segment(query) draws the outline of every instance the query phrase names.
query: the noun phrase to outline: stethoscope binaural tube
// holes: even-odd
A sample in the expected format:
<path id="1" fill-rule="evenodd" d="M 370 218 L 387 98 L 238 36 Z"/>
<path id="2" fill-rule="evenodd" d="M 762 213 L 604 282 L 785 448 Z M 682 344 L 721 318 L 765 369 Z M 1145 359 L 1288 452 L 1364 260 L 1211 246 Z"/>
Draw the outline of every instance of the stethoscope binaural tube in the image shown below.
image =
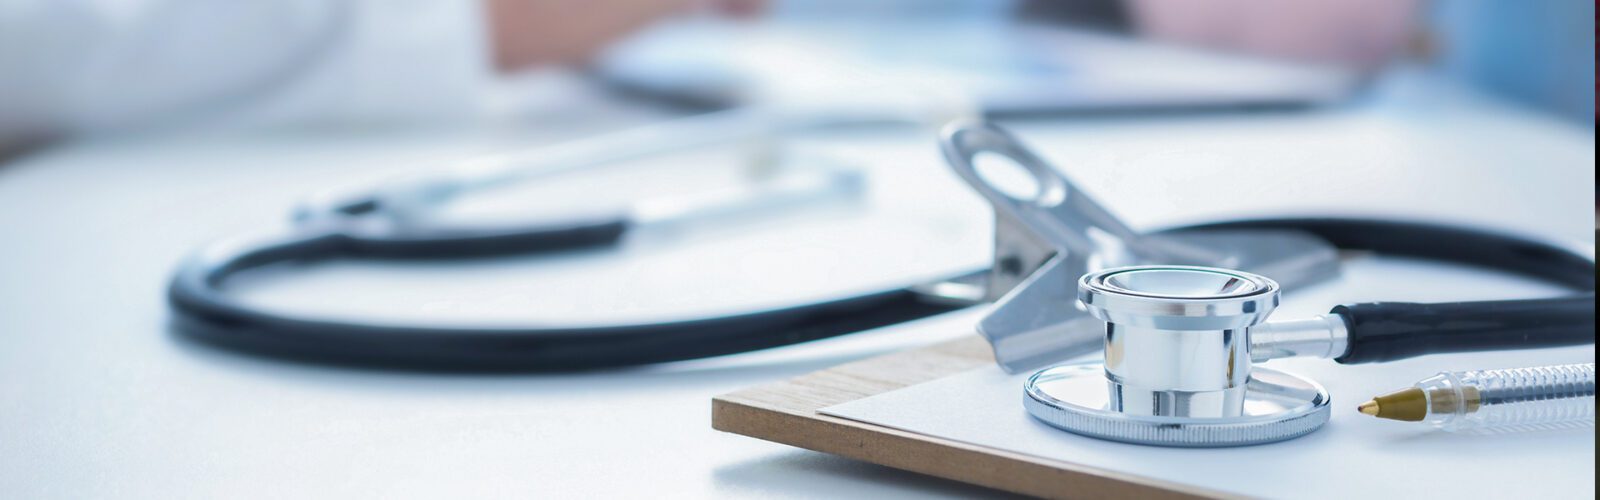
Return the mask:
<path id="1" fill-rule="evenodd" d="M 1348 336 L 1346 351 L 1333 359 L 1342 364 L 1383 362 L 1430 354 L 1503 350 L 1592 344 L 1594 340 L 1594 297 L 1592 293 L 1553 298 L 1428 304 L 1383 302 L 1336 306 L 1330 313 L 1343 319 Z"/>
<path id="2" fill-rule="evenodd" d="M 244 303 L 224 292 L 223 285 L 230 275 L 275 263 L 339 258 L 446 259 L 584 249 L 615 244 L 626 231 L 625 223 L 600 221 L 511 232 L 427 238 L 361 238 L 333 231 L 315 231 L 243 245 L 220 244 L 185 261 L 169 285 L 168 296 L 179 332 L 217 346 L 284 358 L 408 369 L 492 371 L 569 371 L 667 362 L 751 351 L 820 339 L 905 322 L 958 309 L 962 306 L 929 299 L 910 289 L 896 289 L 795 306 L 702 319 L 648 324 L 587 327 L 555 327 L 537 326 L 498 328 L 439 327 L 336 321 L 277 314 Z"/>
<path id="3" fill-rule="evenodd" d="M 1411 257 L 1505 271 L 1553 283 L 1581 293 L 1549 298 L 1441 303 L 1377 302 L 1335 306 L 1329 314 L 1343 323 L 1344 348 L 1327 356 L 1342 364 L 1383 362 L 1430 354 L 1534 348 L 1590 344 L 1594 343 L 1594 261 L 1589 257 L 1553 245 L 1481 231 L 1440 225 L 1389 221 L 1354 221 L 1345 219 L 1240 221 L 1201 225 L 1195 228 L 1268 228 L 1305 230 L 1343 249 L 1375 252 L 1388 256 Z"/>
<path id="4" fill-rule="evenodd" d="M 613 244 L 626 234 L 628 224 L 622 219 L 600 218 L 563 225 L 490 231 L 479 234 L 418 234 L 390 237 L 362 236 L 360 232 L 313 231 L 242 245 L 224 244 L 211 247 L 183 263 L 170 284 L 168 296 L 179 332 L 210 344 L 254 353 L 308 360 L 415 369 L 541 371 L 591 369 L 665 362 L 745 352 L 826 338 L 927 317 L 964 308 L 968 305 L 924 293 L 922 286 L 885 290 L 826 301 L 735 315 L 669 323 L 573 328 L 536 326 L 484 329 L 346 322 L 278 314 L 245 303 L 225 293 L 223 284 L 231 275 L 273 263 L 337 258 L 444 259 L 591 248 Z M 1592 296 L 1595 264 L 1588 257 L 1551 245 L 1486 231 L 1422 223 L 1377 220 L 1316 218 L 1247 220 L 1174 228 L 1168 231 L 1220 229 L 1299 229 L 1348 249 L 1466 264 L 1512 272 L 1589 293 L 1557 304 L 1540 299 L 1509 301 L 1537 314 L 1577 310 L 1588 300 L 1588 342 L 1593 339 Z M 1399 345 L 1400 330 L 1395 330 L 1373 345 Z M 1439 349 L 1437 339 L 1420 338 L 1411 345 Z M 1381 352 L 1410 352 L 1397 346 Z M 1367 350 L 1351 360 L 1367 360 Z"/>

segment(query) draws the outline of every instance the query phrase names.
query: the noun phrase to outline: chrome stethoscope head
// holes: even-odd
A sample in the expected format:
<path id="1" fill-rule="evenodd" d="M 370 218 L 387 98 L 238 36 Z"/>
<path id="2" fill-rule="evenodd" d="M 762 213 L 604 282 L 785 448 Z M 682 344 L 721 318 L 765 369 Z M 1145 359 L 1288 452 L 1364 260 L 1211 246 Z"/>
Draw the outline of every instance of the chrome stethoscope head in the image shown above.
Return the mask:
<path id="1" fill-rule="evenodd" d="M 1084 354 L 1103 344 L 1106 361 L 1047 368 L 1028 380 L 1026 407 L 1037 418 L 1068 431 L 1121 441 L 1180 446 L 1220 446 L 1274 441 L 1309 432 L 1327 420 L 1327 393 L 1313 383 L 1268 370 L 1252 370 L 1250 328 L 1263 322 L 1278 303 L 1280 284 L 1255 274 L 1193 265 L 1238 267 L 1276 276 L 1293 285 L 1321 282 L 1338 274 L 1338 254 L 1324 240 L 1291 231 L 1263 231 L 1147 234 L 1136 232 L 1004 131 L 979 122 L 948 126 L 941 145 L 953 169 L 994 206 L 997 218 L 995 263 L 988 277 L 988 297 L 999 303 L 977 328 L 990 342 L 1000 367 L 1013 374 Z M 1030 174 L 1038 186 L 1033 197 L 1016 197 L 991 185 L 978 169 L 976 159 L 987 152 L 1009 160 Z M 1262 352 L 1310 349 L 1299 345 L 1284 344 Z M 1103 269 L 1116 264 L 1189 264 Z M 1074 280 L 1082 307 L 1070 307 Z M 1315 340 L 1315 332 L 1294 337 Z"/>
<path id="2" fill-rule="evenodd" d="M 1314 382 L 1291 374 L 1252 367 L 1252 331 L 1261 327 L 1279 302 L 1280 288 L 1272 279 L 1246 272 L 1206 267 L 1161 265 L 1114 268 L 1086 274 L 1078 281 L 1078 302 L 1091 315 L 1104 322 L 1104 360 L 1055 366 L 1035 373 L 1025 384 L 1025 409 L 1036 418 L 1064 430 L 1105 439 L 1144 444 L 1200 447 L 1249 445 L 1283 440 L 1313 432 L 1329 419 L 1329 394 Z"/>
<path id="3" fill-rule="evenodd" d="M 1429 354 L 1593 344 L 1594 333 L 1593 258 L 1560 247 L 1484 231 L 1410 222 L 1303 219 L 1240 221 L 1149 233 L 1136 231 L 1005 131 L 981 122 L 958 122 L 945 128 L 940 146 L 952 169 L 992 205 L 996 214 L 994 263 L 986 275 L 983 297 L 997 303 L 976 327 L 991 345 L 997 365 L 1009 373 L 1025 372 L 1104 349 L 1104 361 L 1056 366 L 1036 373 L 1027 383 L 1025 405 L 1034 417 L 1069 431 L 1112 440 L 1171 446 L 1234 446 L 1279 441 L 1312 432 L 1328 420 L 1328 393 L 1312 381 L 1251 365 L 1270 359 L 1299 356 L 1330 358 L 1342 364 L 1388 361 Z M 1267 322 L 1283 286 L 1292 288 L 1337 277 L 1340 248 L 1425 258 L 1512 271 L 1573 288 L 1578 294 L 1553 298 L 1422 304 L 1387 302 L 1340 305 L 1317 317 Z M 995 160 L 1030 179 L 1033 189 L 1003 189 L 979 169 L 980 159 Z"/>

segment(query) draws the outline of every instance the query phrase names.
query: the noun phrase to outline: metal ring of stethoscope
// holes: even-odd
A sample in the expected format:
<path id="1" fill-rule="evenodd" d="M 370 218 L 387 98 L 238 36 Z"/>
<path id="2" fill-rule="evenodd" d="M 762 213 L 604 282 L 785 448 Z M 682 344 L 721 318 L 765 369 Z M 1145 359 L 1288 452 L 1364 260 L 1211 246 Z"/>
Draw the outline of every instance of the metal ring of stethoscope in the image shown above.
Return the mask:
<path id="1" fill-rule="evenodd" d="M 168 297 L 179 332 L 213 345 L 287 358 L 415 369 L 543 371 L 603 368 L 664 362 L 738 353 L 811 341 L 904 322 L 957 310 L 969 305 L 925 293 L 926 286 L 912 286 L 763 311 L 669 323 L 572 328 L 533 326 L 518 328 L 459 328 L 348 322 L 278 314 L 245 303 L 224 292 L 223 285 L 231 275 L 274 263 L 348 257 L 406 259 L 465 258 L 581 248 L 615 243 L 626 233 L 627 225 L 611 218 L 557 227 L 508 229 L 480 234 L 446 232 L 383 236 L 331 227 L 244 245 L 225 243 L 208 248 L 182 264 L 170 284 Z M 1592 303 L 1595 265 L 1590 258 L 1554 245 L 1493 232 L 1417 222 L 1323 218 L 1295 218 L 1233 221 L 1174 228 L 1165 232 L 1220 230 L 1298 230 L 1317 236 L 1342 249 L 1463 264 L 1510 272 L 1584 292 Z"/>
<path id="2" fill-rule="evenodd" d="M 1254 369 L 1248 381 L 1241 389 L 1240 414 L 1223 417 L 1193 417 L 1131 414 L 1118 410 L 1110 399 L 1114 393 L 1107 390 L 1104 364 L 1096 360 L 1055 366 L 1033 374 L 1024 385 L 1024 408 L 1033 417 L 1054 427 L 1090 437 L 1137 444 L 1183 447 L 1213 447 L 1263 444 L 1296 438 L 1315 431 L 1329 420 L 1331 397 L 1325 388 L 1313 381 L 1290 373 L 1262 368 Z"/>

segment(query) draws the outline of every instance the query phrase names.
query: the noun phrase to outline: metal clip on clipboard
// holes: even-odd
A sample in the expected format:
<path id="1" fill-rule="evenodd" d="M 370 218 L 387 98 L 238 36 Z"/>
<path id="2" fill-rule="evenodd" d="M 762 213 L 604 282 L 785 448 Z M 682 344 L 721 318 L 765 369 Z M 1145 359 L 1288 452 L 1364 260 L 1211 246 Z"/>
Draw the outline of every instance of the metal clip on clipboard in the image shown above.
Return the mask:
<path id="1" fill-rule="evenodd" d="M 1082 275 L 1109 267 L 1145 264 L 1197 265 L 1238 269 L 1270 277 L 1289 289 L 1334 278 L 1340 273 L 1337 248 L 1314 236 L 1293 230 L 1182 230 L 1145 233 L 1134 230 L 1004 130 L 981 122 L 957 122 L 944 129 L 940 148 L 952 169 L 992 205 L 996 216 L 994 261 L 987 278 L 983 298 L 997 303 L 977 327 L 993 348 L 997 363 L 1009 373 L 1019 373 L 1093 352 L 1102 347 L 1105 324 L 1077 305 L 1077 282 Z M 1018 198 L 995 187 L 978 172 L 974 160 L 985 153 L 1007 158 L 1028 172 L 1037 186 L 1031 199 Z"/>

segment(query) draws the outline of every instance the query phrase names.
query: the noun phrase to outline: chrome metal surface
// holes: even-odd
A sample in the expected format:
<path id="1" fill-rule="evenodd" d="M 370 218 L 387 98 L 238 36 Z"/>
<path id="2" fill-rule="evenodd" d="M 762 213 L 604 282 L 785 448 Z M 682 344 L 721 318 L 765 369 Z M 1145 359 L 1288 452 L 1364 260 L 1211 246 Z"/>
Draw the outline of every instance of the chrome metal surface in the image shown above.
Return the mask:
<path id="1" fill-rule="evenodd" d="M 1238 392 L 1238 412 L 1218 415 L 1210 401 L 1196 401 L 1183 394 L 1173 394 L 1171 399 L 1151 401 L 1151 406 L 1172 405 L 1160 414 L 1125 411 L 1114 407 L 1115 382 L 1108 391 L 1104 365 L 1097 361 L 1056 366 L 1036 373 L 1025 383 L 1024 406 L 1031 416 L 1047 424 L 1070 432 L 1103 439 L 1139 444 L 1187 447 L 1219 447 L 1264 444 L 1298 437 L 1314 431 L 1328 421 L 1330 400 L 1327 391 L 1315 382 L 1293 375 L 1268 369 L 1258 369 Z"/>
<path id="2" fill-rule="evenodd" d="M 1278 305 L 1280 287 L 1275 281 L 1259 275 L 1226 269 L 1191 266 L 1156 265 L 1115 268 L 1086 274 L 1078 279 L 1078 299 L 1089 313 L 1109 323 L 1163 330 L 1230 330 L 1247 328 L 1263 322 Z"/>
<path id="3" fill-rule="evenodd" d="M 859 169 L 818 155 L 794 156 L 774 165 L 744 165 L 750 170 L 749 181 L 743 185 L 687 195 L 638 200 L 629 209 L 629 220 L 636 227 L 676 227 L 691 224 L 716 225 L 739 219 L 759 219 L 780 212 L 814 206 L 827 201 L 856 200 L 863 198 L 867 188 L 864 173 Z"/>
<path id="4" fill-rule="evenodd" d="M 1227 256 L 1205 248 L 1158 236 L 1145 235 L 1135 231 L 1004 131 L 982 122 L 956 122 L 944 130 L 941 140 L 942 151 L 955 172 L 992 204 L 997 215 L 996 254 L 990 282 L 990 299 L 997 299 L 1019 285 L 1055 256 L 1069 255 L 1086 262 L 1091 256 L 1101 261 L 1124 265 L 1139 261 L 1223 262 Z M 994 186 L 978 172 L 974 160 L 981 153 L 993 153 L 1013 162 L 1029 174 L 1037 186 L 1031 198 L 1018 198 Z"/>
<path id="5" fill-rule="evenodd" d="M 748 152 L 741 161 L 756 181 L 775 181 L 750 193 L 726 192 L 646 203 L 634 209 L 641 222 L 678 222 L 699 216 L 727 216 L 745 208 L 795 204 L 838 195 L 852 195 L 862 190 L 862 176 L 851 169 L 831 169 L 818 179 L 771 179 L 793 155 L 783 144 L 794 133 L 852 126 L 889 125 L 932 129 L 954 117 L 972 116 L 977 112 L 960 106 L 931 109 L 889 103 L 846 107 L 760 105 L 707 113 L 558 144 L 471 158 L 436 171 L 395 178 L 372 188 L 321 193 L 299 203 L 293 211 L 293 220 L 308 225 L 359 213 L 385 220 L 385 228 L 392 231 L 438 229 L 440 208 L 465 195 L 596 167 L 619 165 L 649 157 L 720 146 L 737 145 Z"/>
<path id="6" fill-rule="evenodd" d="M 1348 330 L 1343 318 L 1335 313 L 1307 319 L 1272 321 L 1259 325 L 1250 331 L 1250 350 L 1252 361 L 1257 362 L 1286 357 L 1309 357 L 1336 358 L 1345 354 L 1348 347 Z"/>
<path id="7" fill-rule="evenodd" d="M 1084 275 L 1079 281 L 1079 301 L 1089 314 L 1104 321 L 1104 377 L 1110 385 L 1109 409 L 1134 415 L 1227 417 L 1240 415 L 1251 370 L 1249 329 L 1263 322 L 1278 305 L 1279 285 L 1268 278 L 1238 271 L 1190 266 L 1138 266 L 1109 269 Z"/>
<path id="8" fill-rule="evenodd" d="M 1015 373 L 1056 363 L 1098 349 L 1105 332 L 1101 322 L 1076 306 L 1078 277 L 1106 267 L 1139 264 L 1167 264 L 1230 267 L 1269 276 L 1289 287 L 1330 279 L 1338 274 L 1338 255 L 1334 248 L 1316 237 L 1292 231 L 1218 231 L 1148 234 L 1134 230 L 1005 131 L 983 122 L 955 122 L 945 128 L 941 140 L 942 151 L 951 168 L 993 206 L 996 216 L 995 257 L 985 286 L 984 298 L 999 302 L 977 327 L 993 347 L 997 363 L 1008 372 Z M 978 172 L 974 159 L 985 153 L 1001 156 L 1027 172 L 1037 187 L 1028 197 L 1017 197 L 992 185 Z"/>
<path id="9" fill-rule="evenodd" d="M 1125 326 L 1109 322 L 1105 337 L 1106 379 L 1127 386 L 1123 392 L 1135 397 L 1156 397 L 1153 393 L 1175 391 L 1194 392 L 1230 390 L 1241 385 L 1248 379 L 1251 367 L 1247 334 L 1245 329 L 1205 330 L 1165 330 Z"/>
<path id="10" fill-rule="evenodd" d="M 1078 299 L 1085 313 L 1104 322 L 1104 361 L 1056 366 L 1034 374 L 1025 385 L 1025 407 L 1034 417 L 1059 428 L 1094 437 L 1143 444 L 1196 447 L 1249 445 L 1288 439 L 1312 432 L 1327 421 L 1329 396 L 1313 382 L 1292 375 L 1251 366 L 1254 335 L 1278 305 L 1281 286 L 1272 279 L 1242 271 L 1191 266 L 1155 265 L 1114 268 L 1085 274 L 1078 281 Z M 1285 350 L 1310 346 L 1299 332 L 1312 330 L 1297 323 L 1273 332 Z"/>

